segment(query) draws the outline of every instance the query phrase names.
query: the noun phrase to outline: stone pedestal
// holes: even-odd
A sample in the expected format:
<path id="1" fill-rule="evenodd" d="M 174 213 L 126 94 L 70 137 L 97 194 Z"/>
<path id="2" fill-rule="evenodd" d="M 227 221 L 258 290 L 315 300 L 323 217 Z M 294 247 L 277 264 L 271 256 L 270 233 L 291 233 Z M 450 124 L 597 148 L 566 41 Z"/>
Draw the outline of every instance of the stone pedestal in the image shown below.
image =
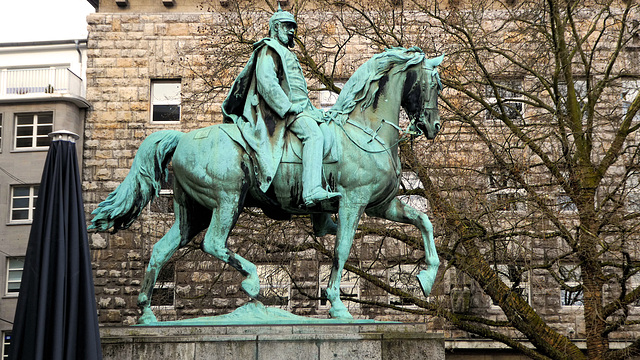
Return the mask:
<path id="1" fill-rule="evenodd" d="M 129 359 L 160 360 L 164 359 L 181 360 L 211 360 L 224 359 L 263 360 L 272 359 L 276 360 L 299 359 L 305 360 L 352 359 L 377 359 L 381 360 L 404 359 L 416 360 L 421 359 L 444 360 L 444 339 L 441 333 L 428 332 L 424 324 L 374 323 L 368 324 L 286 325 L 168 326 L 157 326 L 100 328 L 104 360 L 122 360 Z"/>

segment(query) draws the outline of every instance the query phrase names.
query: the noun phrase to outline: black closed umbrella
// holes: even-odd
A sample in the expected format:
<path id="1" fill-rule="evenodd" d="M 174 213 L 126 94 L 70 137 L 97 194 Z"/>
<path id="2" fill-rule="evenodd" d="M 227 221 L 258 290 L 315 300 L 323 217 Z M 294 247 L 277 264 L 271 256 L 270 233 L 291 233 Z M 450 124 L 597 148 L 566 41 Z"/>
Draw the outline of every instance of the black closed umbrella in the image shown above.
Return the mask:
<path id="1" fill-rule="evenodd" d="M 102 359 L 93 281 L 75 142 L 78 135 L 65 131 L 48 134 L 53 140 L 49 149 L 42 176 L 24 266 L 23 274 L 14 323 L 9 360 L 83 360 Z"/>

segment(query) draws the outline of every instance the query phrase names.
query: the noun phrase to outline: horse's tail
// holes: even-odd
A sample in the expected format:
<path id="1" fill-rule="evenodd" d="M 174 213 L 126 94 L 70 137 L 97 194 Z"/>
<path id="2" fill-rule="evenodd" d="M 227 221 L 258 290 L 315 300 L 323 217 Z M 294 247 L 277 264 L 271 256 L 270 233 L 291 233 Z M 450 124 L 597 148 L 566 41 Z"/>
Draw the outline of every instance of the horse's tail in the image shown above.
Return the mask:
<path id="1" fill-rule="evenodd" d="M 140 214 L 142 210 L 153 198 L 159 194 L 162 176 L 167 176 L 167 165 L 173 155 L 179 141 L 184 133 L 172 130 L 164 130 L 153 133 L 144 140 L 138 150 L 134 159 L 129 173 L 121 184 L 92 212 L 93 218 L 88 229 L 95 229 L 99 231 L 106 231 L 113 226 L 113 232 L 130 227 L 133 222 Z"/>

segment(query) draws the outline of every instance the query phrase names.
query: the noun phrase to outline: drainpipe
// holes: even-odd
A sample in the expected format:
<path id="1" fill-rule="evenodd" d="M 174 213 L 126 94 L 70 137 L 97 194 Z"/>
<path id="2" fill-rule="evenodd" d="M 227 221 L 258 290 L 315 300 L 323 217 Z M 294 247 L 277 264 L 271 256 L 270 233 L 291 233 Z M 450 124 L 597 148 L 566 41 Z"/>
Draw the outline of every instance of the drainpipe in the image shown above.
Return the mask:
<path id="1" fill-rule="evenodd" d="M 79 57 L 79 61 L 82 65 L 82 54 L 79 48 L 79 40 L 77 39 L 74 40 L 76 49 L 77 53 L 78 51 Z"/>
<path id="2" fill-rule="evenodd" d="M 83 86 L 86 79 L 82 74 L 86 73 L 85 72 L 85 65 L 83 61 L 83 58 L 82 53 L 79 47 L 79 41 L 80 40 L 76 39 L 74 40 L 76 51 L 77 51 L 79 56 L 80 72 L 79 76 L 80 76 L 82 82 L 80 92 L 80 96 L 85 97 L 86 95 L 85 90 Z"/>

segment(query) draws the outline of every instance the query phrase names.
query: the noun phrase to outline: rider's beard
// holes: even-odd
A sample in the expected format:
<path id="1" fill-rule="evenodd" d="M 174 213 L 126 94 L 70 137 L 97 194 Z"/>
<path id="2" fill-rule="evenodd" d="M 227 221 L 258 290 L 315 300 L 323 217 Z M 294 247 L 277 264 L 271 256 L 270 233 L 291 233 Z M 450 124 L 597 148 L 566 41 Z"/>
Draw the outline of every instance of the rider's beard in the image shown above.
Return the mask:
<path id="1" fill-rule="evenodd" d="M 290 48 L 293 48 L 295 44 L 293 35 L 288 34 L 282 31 L 281 30 L 278 34 L 278 40 L 284 45 Z"/>

